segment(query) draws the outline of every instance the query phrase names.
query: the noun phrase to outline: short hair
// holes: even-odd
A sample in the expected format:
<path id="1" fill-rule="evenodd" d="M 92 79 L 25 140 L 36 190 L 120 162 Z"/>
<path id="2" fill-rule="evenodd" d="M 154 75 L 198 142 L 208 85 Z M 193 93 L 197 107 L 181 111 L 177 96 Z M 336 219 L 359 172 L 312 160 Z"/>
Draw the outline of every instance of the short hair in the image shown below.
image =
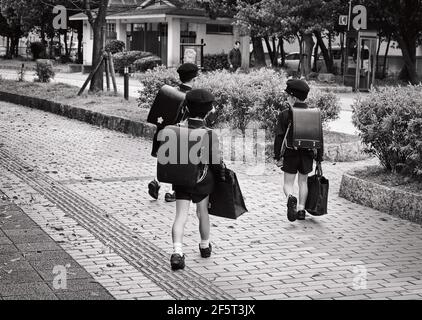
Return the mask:
<path id="1" fill-rule="evenodd" d="M 240 45 L 241 44 L 240 41 L 236 40 L 238 41 L 235 41 L 235 44 L 239 44 Z"/>

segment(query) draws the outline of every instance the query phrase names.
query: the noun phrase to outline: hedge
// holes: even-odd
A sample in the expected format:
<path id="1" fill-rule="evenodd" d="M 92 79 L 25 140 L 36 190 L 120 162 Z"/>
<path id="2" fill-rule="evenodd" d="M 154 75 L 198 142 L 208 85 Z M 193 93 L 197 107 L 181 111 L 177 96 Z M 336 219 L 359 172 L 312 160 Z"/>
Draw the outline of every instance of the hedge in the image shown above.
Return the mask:
<path id="1" fill-rule="evenodd" d="M 422 178 L 422 86 L 392 87 L 386 87 L 374 90 L 365 98 L 361 97 L 356 100 L 353 106 L 353 122 L 360 132 L 359 133 L 363 143 L 367 145 L 366 152 L 374 155 L 378 158 L 385 169 L 392 172 L 416 176 Z"/>
<path id="2" fill-rule="evenodd" d="M 194 87 L 209 89 L 214 95 L 216 99 L 215 106 L 217 113 L 217 123 L 228 123 L 232 129 L 244 130 L 253 123 L 257 123 L 259 127 L 274 132 L 278 112 L 285 105 L 287 98 L 285 90 L 287 78 L 284 73 L 277 72 L 271 69 L 262 68 L 248 73 L 231 73 L 226 70 L 209 72 L 200 74 L 194 81 Z M 164 67 L 158 67 L 138 77 L 143 86 L 138 102 L 140 107 L 149 109 L 159 89 L 165 84 L 176 86 L 180 83 L 178 75 L 175 69 L 168 69 Z M 309 107 L 319 107 L 322 111 L 322 119 L 324 123 L 337 118 L 340 110 L 337 97 L 331 93 L 322 92 L 318 89 L 312 88 L 308 103 Z"/>

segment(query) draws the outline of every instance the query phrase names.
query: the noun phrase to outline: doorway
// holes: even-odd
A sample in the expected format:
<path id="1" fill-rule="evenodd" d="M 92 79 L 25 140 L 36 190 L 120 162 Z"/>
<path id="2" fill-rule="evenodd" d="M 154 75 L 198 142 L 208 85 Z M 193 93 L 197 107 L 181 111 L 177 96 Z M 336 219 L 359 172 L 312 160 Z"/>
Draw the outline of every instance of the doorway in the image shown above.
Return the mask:
<path id="1" fill-rule="evenodd" d="M 131 43 L 130 50 L 134 50 L 150 52 L 160 57 L 164 65 L 167 65 L 167 56 L 168 34 L 168 25 L 164 23 L 145 23 L 141 24 L 132 24 L 132 39 Z"/>

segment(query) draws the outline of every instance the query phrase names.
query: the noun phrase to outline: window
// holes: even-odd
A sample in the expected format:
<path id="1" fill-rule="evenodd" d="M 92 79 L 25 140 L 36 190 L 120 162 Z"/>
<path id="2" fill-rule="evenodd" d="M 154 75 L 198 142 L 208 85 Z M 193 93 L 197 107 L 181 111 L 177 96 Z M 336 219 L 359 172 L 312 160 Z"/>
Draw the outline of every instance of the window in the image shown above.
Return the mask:
<path id="1" fill-rule="evenodd" d="M 206 27 L 206 33 L 209 34 L 233 34 L 233 26 L 231 25 L 213 24 L 207 24 Z"/>
<path id="2" fill-rule="evenodd" d="M 115 39 L 117 38 L 116 29 L 116 24 L 114 23 L 107 23 L 106 28 L 106 39 Z"/>

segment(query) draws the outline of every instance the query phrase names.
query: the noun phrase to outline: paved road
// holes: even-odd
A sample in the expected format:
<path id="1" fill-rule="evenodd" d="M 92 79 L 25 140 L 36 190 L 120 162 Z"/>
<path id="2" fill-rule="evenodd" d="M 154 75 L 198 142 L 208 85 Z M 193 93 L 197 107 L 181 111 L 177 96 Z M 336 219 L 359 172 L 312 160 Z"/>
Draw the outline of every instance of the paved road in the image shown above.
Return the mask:
<path id="1" fill-rule="evenodd" d="M 211 240 L 214 246 L 214 253 L 210 259 L 201 259 L 198 250 L 198 226 L 193 207 L 185 235 L 185 249 L 187 256 L 187 268 L 183 271 L 171 272 L 168 260 L 172 251 L 171 226 L 174 215 L 174 204 L 150 200 L 145 187 L 154 174 L 156 162 L 149 156 L 151 143 L 141 138 L 136 138 L 44 112 L 0 102 L 0 189 L 50 236 L 62 248 L 114 297 L 120 299 L 319 299 L 371 299 L 375 298 L 402 299 L 422 299 L 422 227 L 418 225 L 349 202 L 337 196 L 342 172 L 351 168 L 369 163 L 324 163 L 324 173 L 330 180 L 329 215 L 322 217 L 310 217 L 304 222 L 288 223 L 285 212 L 285 197 L 281 195 L 282 174 L 269 164 L 264 174 L 257 176 L 247 175 L 254 170 L 244 165 L 228 164 L 237 172 L 249 212 L 234 221 L 211 216 Z"/>

